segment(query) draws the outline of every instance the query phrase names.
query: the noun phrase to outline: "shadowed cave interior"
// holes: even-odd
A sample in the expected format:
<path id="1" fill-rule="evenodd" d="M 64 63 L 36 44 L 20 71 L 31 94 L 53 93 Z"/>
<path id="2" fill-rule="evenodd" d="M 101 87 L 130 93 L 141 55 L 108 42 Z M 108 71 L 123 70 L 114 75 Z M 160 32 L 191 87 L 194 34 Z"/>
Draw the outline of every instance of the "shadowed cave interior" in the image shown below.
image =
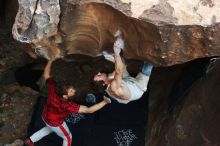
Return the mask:
<path id="1" fill-rule="evenodd" d="M 72 145 L 81 146 L 85 145 L 92 146 L 100 146 L 104 143 L 110 146 L 119 144 L 121 142 L 126 142 L 126 140 L 122 138 L 120 140 L 120 135 L 126 134 L 130 133 L 128 140 L 133 145 L 144 146 L 145 142 L 144 140 L 147 128 L 147 121 L 149 104 L 148 99 L 150 92 L 155 92 L 156 89 L 151 87 L 152 81 L 150 81 L 147 91 L 140 100 L 134 101 L 124 105 L 112 100 L 111 104 L 99 111 L 93 114 L 72 115 L 66 119 L 74 137 Z M 76 101 L 81 104 L 92 105 L 84 100 L 87 93 L 95 93 L 91 88 L 90 81 L 94 74 L 99 71 L 111 72 L 115 66 L 111 62 L 107 61 L 102 57 L 94 58 L 84 55 L 70 55 L 63 59 L 59 59 L 55 61 L 52 67 L 52 74 L 57 81 L 63 78 L 71 80 L 73 82 L 77 82 L 78 86 L 82 87 L 80 91 L 81 95 Z M 178 76 L 175 80 L 175 82 L 169 94 L 169 98 L 165 101 L 169 104 L 167 111 L 171 111 L 175 106 L 184 101 L 184 95 L 186 95 L 197 81 L 205 75 L 206 68 L 209 62 L 209 58 L 202 58 L 204 59 L 199 59 L 183 64 L 169 67 L 157 68 L 154 69 L 151 76 L 153 78 L 159 74 L 167 75 L 166 71 L 172 70 Z M 40 60 L 39 62 L 31 63 L 17 69 L 15 73 L 15 78 L 21 86 L 27 86 L 41 93 L 35 105 L 35 109 L 28 130 L 28 135 L 30 135 L 44 126 L 44 124 L 40 116 L 46 99 L 46 93 L 41 91 L 40 90 L 39 82 L 46 60 Z M 59 137 L 52 133 L 50 136 L 44 138 L 35 144 L 40 146 L 53 145 L 59 145 L 63 142 Z M 139 72 L 143 63 L 142 61 L 134 60 L 126 60 L 128 66 L 128 70 L 131 75 L 134 76 Z M 97 95 L 99 101 L 101 95 Z M 170 84 L 161 82 L 160 84 Z M 157 88 L 161 88 L 159 84 Z"/>

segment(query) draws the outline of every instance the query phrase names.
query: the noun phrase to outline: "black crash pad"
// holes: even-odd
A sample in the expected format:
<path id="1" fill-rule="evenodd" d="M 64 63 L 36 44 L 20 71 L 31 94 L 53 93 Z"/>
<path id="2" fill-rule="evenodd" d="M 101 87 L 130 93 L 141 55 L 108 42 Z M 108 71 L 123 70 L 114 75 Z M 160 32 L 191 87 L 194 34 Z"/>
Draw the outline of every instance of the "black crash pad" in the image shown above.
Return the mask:
<path id="1" fill-rule="evenodd" d="M 72 133 L 72 146 L 145 146 L 144 138 L 145 140 L 145 126 L 147 122 L 147 101 L 147 91 L 140 100 L 129 102 L 131 103 L 126 104 L 121 104 L 114 100 L 109 104 L 99 111 L 95 113 L 91 114 L 74 114 L 67 118 L 66 122 L 69 128 Z M 44 123 L 42 120 L 41 115 L 43 107 L 46 101 L 46 97 L 39 97 L 37 102 L 35 106 L 35 110 L 33 114 L 31 122 L 28 129 L 28 136 L 29 136 L 46 125 Z M 34 144 L 37 146 L 62 146 L 62 139 L 54 133 L 52 133 Z"/>

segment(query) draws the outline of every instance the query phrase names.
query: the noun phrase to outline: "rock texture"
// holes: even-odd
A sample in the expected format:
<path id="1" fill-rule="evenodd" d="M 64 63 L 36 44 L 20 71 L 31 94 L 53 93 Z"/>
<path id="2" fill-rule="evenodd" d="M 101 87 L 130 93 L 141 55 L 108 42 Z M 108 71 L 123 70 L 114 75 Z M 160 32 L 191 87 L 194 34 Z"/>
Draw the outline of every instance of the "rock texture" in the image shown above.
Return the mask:
<path id="1" fill-rule="evenodd" d="M 8 85 L 0 88 L 0 140 L 0 145 L 2 145 L 13 141 L 18 138 L 23 138 L 26 136 L 26 132 L 28 125 L 29 124 L 33 109 L 33 106 L 37 98 L 37 93 L 32 90 L 29 88 L 25 87 L 21 87 L 17 84 L 10 84 Z"/>
<path id="2" fill-rule="evenodd" d="M 157 24 L 170 23 L 178 25 L 199 25 L 206 26 L 220 21 L 220 16 L 219 12 L 220 6 L 220 2 L 217 0 L 196 0 L 192 1 L 188 0 L 183 1 L 169 0 L 142 0 L 138 1 L 134 0 L 121 0 L 126 3 L 130 3 L 131 7 L 132 17 L 139 18 L 152 21 L 153 23 Z"/>
<path id="3" fill-rule="evenodd" d="M 35 46 L 36 52 L 48 59 L 62 55 L 71 54 L 83 54 L 92 56 L 96 56 L 103 51 L 112 52 L 112 47 L 114 40 L 114 34 L 117 30 L 121 30 L 124 39 L 126 44 L 124 54 L 126 58 L 146 60 L 152 63 L 156 66 L 168 66 L 186 62 L 197 58 L 213 56 L 219 56 L 220 54 L 219 44 L 220 24 L 207 27 L 197 26 L 185 26 L 165 25 L 158 27 L 150 23 L 129 17 L 110 6 L 102 3 L 90 3 L 75 5 L 66 0 L 62 1 L 59 6 L 58 2 L 46 2 L 39 0 L 37 4 L 20 1 L 20 7 L 13 29 L 13 34 L 14 38 L 20 41 L 31 43 Z M 31 11 L 23 11 L 22 7 L 28 7 Z M 49 11 L 51 9 L 57 12 L 53 13 Z M 59 17 L 60 11 L 63 11 Z M 37 9 L 33 9 L 35 5 Z"/>
<path id="4" fill-rule="evenodd" d="M 75 4 L 83 4 L 93 2 L 104 3 L 110 5 L 116 9 L 120 10 L 121 11 L 127 15 L 135 18 L 144 19 L 150 21 L 155 24 L 162 24 L 166 23 L 180 25 L 200 25 L 205 26 L 210 25 L 217 22 L 220 22 L 220 17 L 219 10 L 220 2 L 217 0 L 197 0 L 193 1 L 187 0 L 184 1 L 168 0 L 116 0 L 67 0 L 68 3 Z"/>
<path id="5" fill-rule="evenodd" d="M 13 143 L 9 144 L 4 145 L 6 146 L 23 146 L 24 145 L 24 141 L 20 139 L 16 139 Z"/>
<path id="6" fill-rule="evenodd" d="M 33 59 L 26 54 L 24 50 L 32 50 L 29 45 L 22 44 L 14 40 L 13 39 L 11 33 L 8 28 L 14 23 L 6 23 L 4 18 L 1 12 L 0 19 L 5 21 L 0 21 L 0 63 L 0 146 L 2 146 L 7 143 L 13 143 L 7 145 L 12 146 L 19 146 L 23 145 L 21 140 L 14 141 L 15 139 L 20 138 L 24 138 L 26 135 L 26 131 L 32 114 L 33 106 L 37 97 L 37 93 L 27 87 L 21 87 L 16 81 L 14 75 L 16 69 L 24 65 L 33 61 Z M 14 4 L 7 1 L 6 8 L 10 6 L 8 4 Z M 6 16 L 16 16 L 11 13 Z M 13 18 L 8 18 L 7 21 L 8 22 Z"/>
<path id="7" fill-rule="evenodd" d="M 178 145 L 183 146 L 217 146 L 220 144 L 219 137 L 219 127 L 218 123 L 220 122 L 219 113 L 220 108 L 219 104 L 219 83 L 220 61 L 215 59 L 208 67 L 206 71 L 202 69 L 205 65 L 204 62 L 199 61 L 195 64 L 193 66 L 189 64 L 186 66 L 178 67 L 167 70 L 163 69 L 160 73 L 164 73 L 163 76 L 155 75 L 152 82 L 151 87 L 152 88 L 158 87 L 158 81 L 160 84 L 160 88 L 156 91 L 151 90 L 150 97 L 151 104 L 150 106 L 150 110 L 148 130 L 148 137 L 146 141 L 148 146 L 174 146 Z M 174 103 L 176 104 L 171 103 L 173 97 L 177 98 Z M 193 79 L 194 80 L 191 85 L 190 85 L 189 81 Z M 191 75 L 188 74 L 191 72 Z"/>

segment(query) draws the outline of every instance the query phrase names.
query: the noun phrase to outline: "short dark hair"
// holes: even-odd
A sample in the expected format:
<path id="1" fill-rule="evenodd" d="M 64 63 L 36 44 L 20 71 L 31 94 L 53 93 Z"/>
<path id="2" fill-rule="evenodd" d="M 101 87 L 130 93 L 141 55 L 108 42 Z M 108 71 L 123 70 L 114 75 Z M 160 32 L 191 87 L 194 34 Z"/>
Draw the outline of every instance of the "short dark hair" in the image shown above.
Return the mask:
<path id="1" fill-rule="evenodd" d="M 102 81 L 94 81 L 93 79 L 92 84 L 92 89 L 99 95 L 103 95 L 104 94 L 107 87 L 107 85 L 103 82 L 105 81 L 100 80 Z"/>
<path id="2" fill-rule="evenodd" d="M 67 89 L 69 89 L 69 88 L 74 86 L 70 83 L 65 81 L 59 81 L 58 83 L 57 81 L 56 88 L 56 92 L 59 97 L 63 97 L 61 96 L 66 95 L 69 93 L 67 93 Z"/>

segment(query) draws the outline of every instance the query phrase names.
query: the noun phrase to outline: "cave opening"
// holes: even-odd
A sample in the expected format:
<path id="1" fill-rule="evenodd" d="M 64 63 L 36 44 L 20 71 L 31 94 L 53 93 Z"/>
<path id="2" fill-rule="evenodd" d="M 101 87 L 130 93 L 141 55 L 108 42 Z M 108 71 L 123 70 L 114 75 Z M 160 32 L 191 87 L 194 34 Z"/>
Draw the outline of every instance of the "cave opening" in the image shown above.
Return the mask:
<path id="1" fill-rule="evenodd" d="M 16 81 L 18 82 L 20 86 L 25 86 L 30 88 L 38 92 L 40 91 L 40 88 L 38 82 L 39 81 L 41 77 L 43 72 L 43 68 L 46 63 L 46 60 L 44 63 L 38 62 L 30 63 L 18 68 L 15 72 L 14 76 L 15 76 Z"/>

